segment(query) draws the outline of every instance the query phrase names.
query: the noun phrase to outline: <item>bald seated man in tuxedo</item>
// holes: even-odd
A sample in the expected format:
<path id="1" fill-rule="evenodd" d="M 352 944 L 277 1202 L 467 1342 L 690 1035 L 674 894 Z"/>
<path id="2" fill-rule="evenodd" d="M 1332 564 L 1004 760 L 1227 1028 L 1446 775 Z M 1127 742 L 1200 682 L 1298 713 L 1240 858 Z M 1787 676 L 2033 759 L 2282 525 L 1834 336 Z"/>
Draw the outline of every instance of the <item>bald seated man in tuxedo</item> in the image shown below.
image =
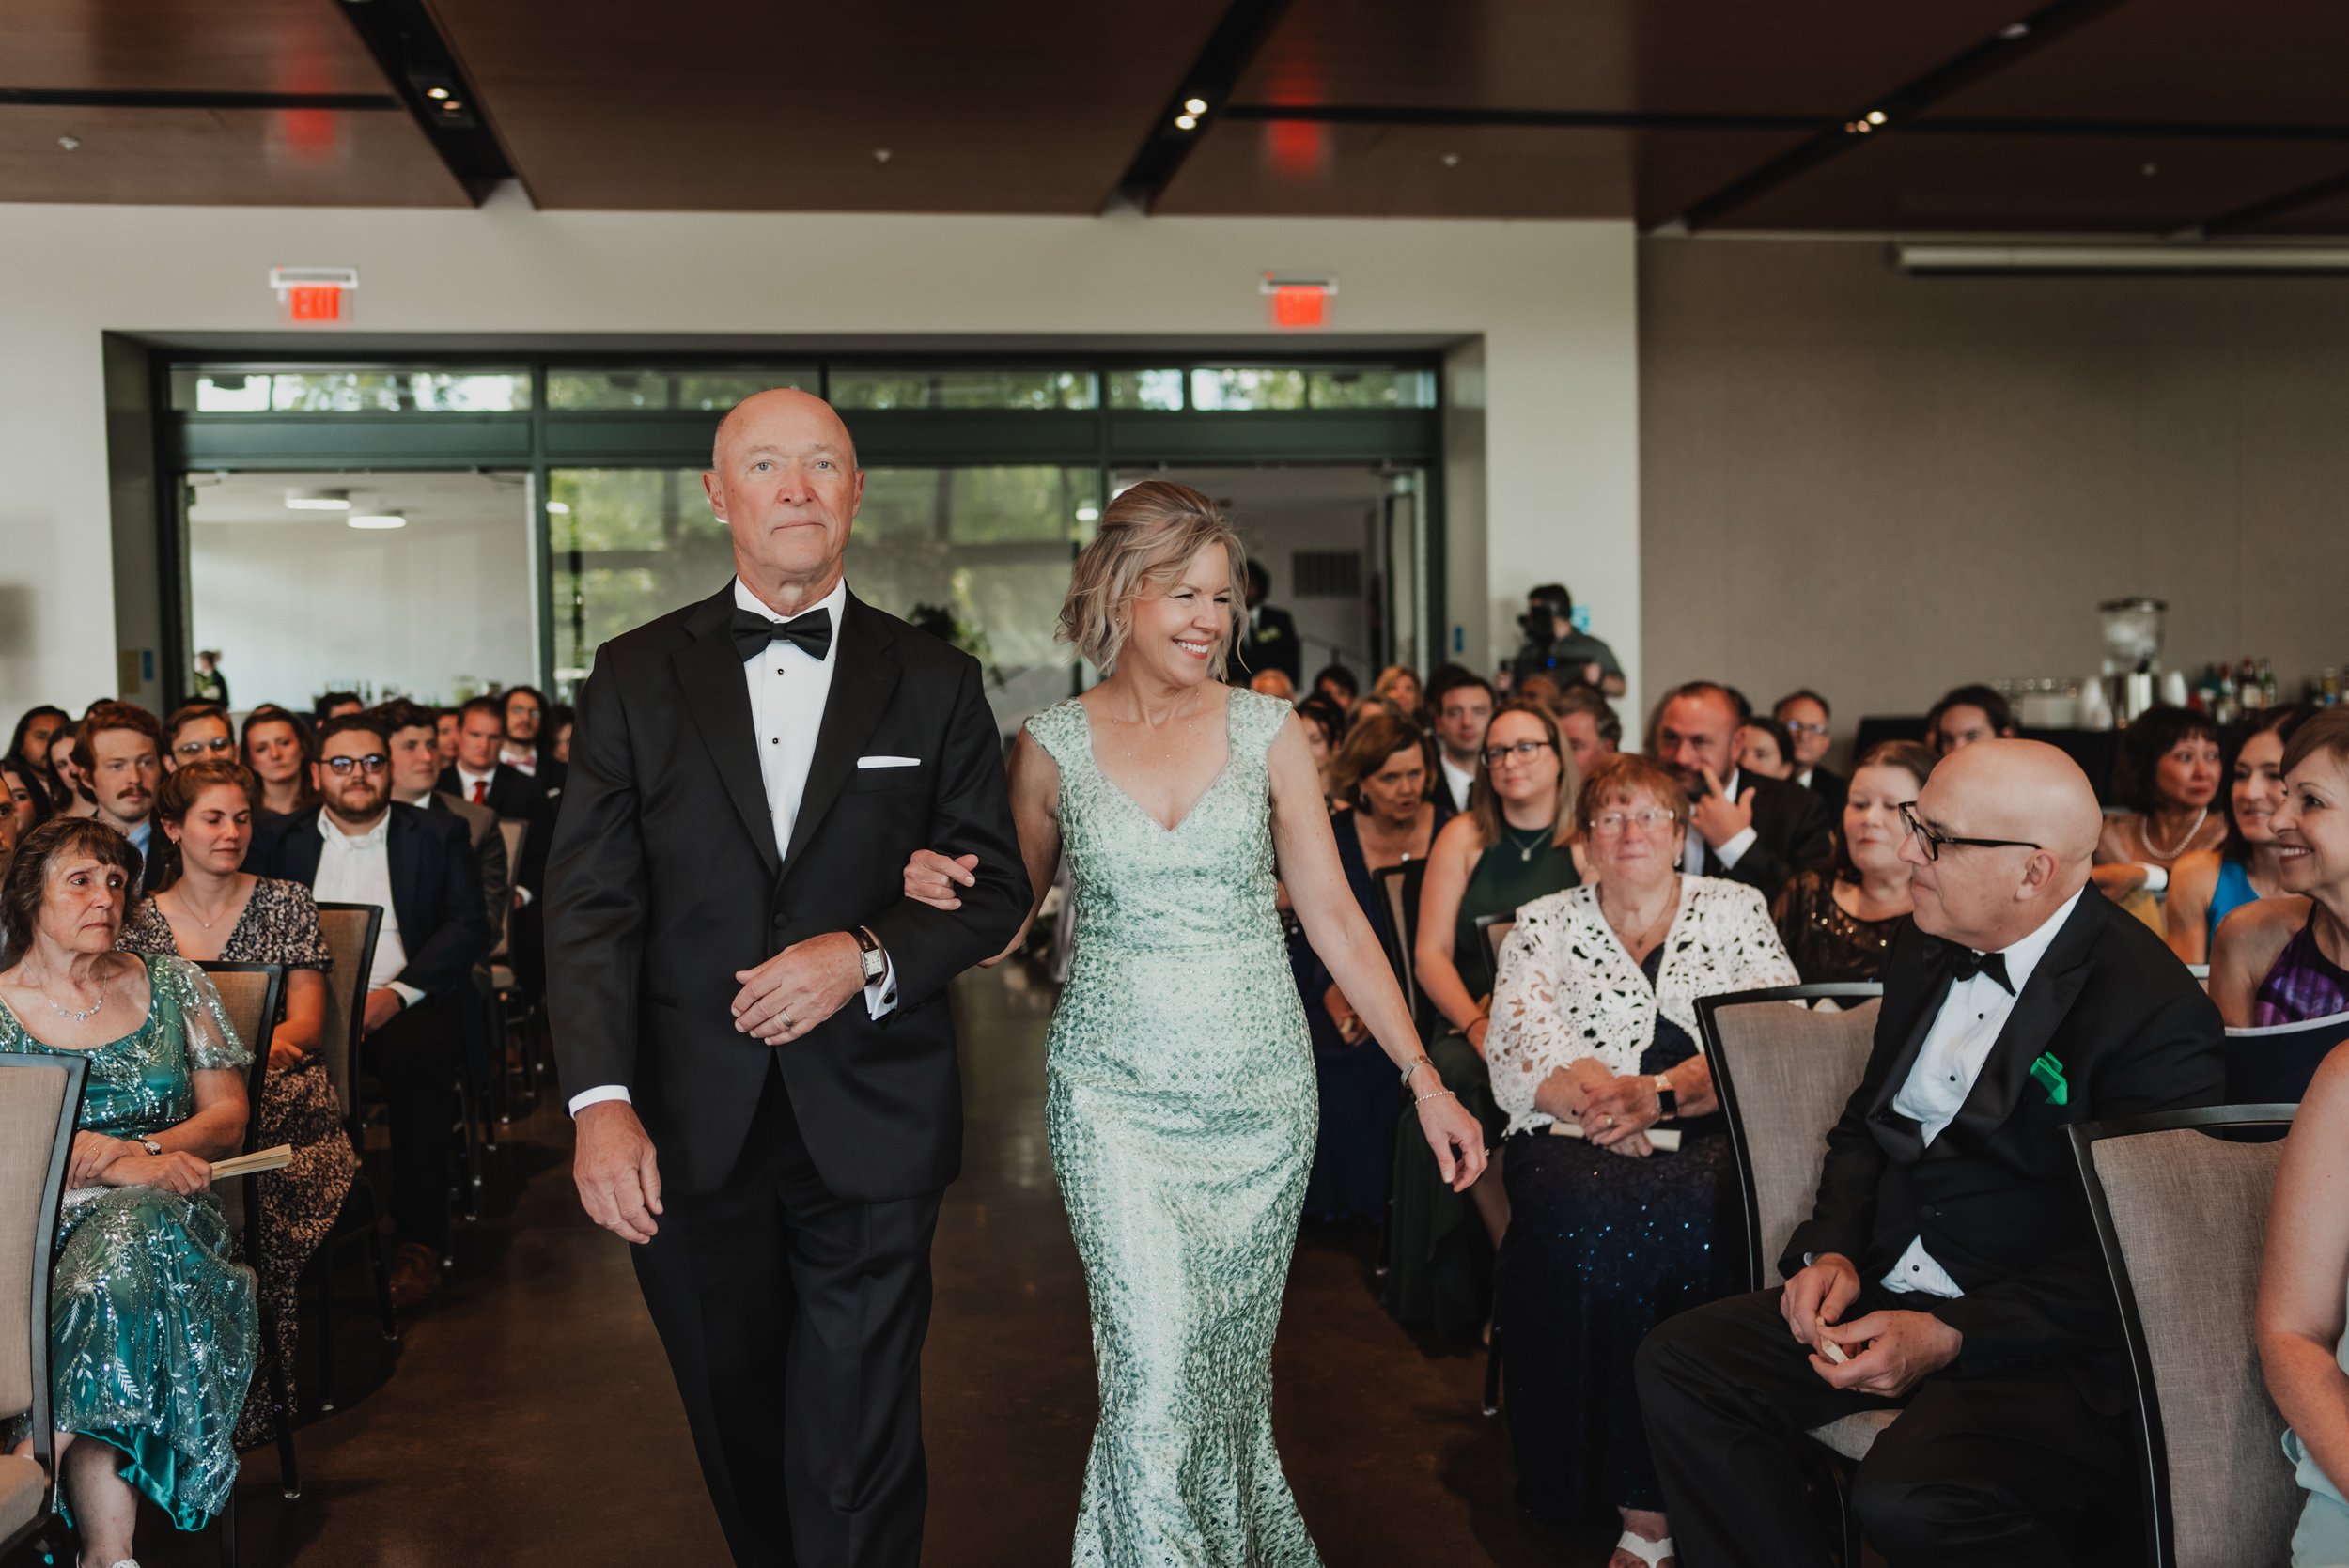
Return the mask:
<path id="1" fill-rule="evenodd" d="M 1828 1141 L 1813 1211 L 1777 1260 L 1785 1286 L 1699 1307 L 1657 1327 L 1638 1352 L 1637 1387 L 1683 1560 L 1693 1568 L 1784 1568 L 1830 1560 L 1805 1483 L 1805 1432 L 1857 1411 L 1899 1409 L 1857 1470 L 1852 1500 L 1865 1534 L 1892 1568 L 2027 1568 L 2125 1559 L 2138 1532 L 2130 1384 L 2115 1308 L 2068 1144 L 2066 1126 L 2217 1103 L 2223 1090 L 2222 1025 L 2209 999 L 2152 930 L 2087 890 L 2101 815 L 2090 782 L 2061 750 L 2035 742 L 1995 739 L 1947 756 L 1909 809 L 1914 921 L 1892 940 L 1871 1059 Z"/>

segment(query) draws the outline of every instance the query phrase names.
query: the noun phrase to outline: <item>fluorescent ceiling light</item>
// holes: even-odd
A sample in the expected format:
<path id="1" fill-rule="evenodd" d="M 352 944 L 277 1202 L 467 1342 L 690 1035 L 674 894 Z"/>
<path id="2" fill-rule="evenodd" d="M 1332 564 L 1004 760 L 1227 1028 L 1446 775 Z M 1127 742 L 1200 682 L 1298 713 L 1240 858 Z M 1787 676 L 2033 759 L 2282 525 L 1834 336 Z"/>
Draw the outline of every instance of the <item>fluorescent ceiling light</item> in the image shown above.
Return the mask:
<path id="1" fill-rule="evenodd" d="M 557 515 L 569 515 L 572 509 L 568 503 L 560 501 L 549 501 L 545 509 L 551 514 Z"/>
<path id="2" fill-rule="evenodd" d="M 2052 273 L 2154 274 L 2205 273 L 2259 274 L 2333 273 L 2349 272 L 2349 247 L 2295 245 L 2130 244 L 1976 244 L 1970 243 L 1895 243 L 1895 263 L 1902 271 L 1921 274 Z"/>
<path id="3" fill-rule="evenodd" d="M 348 526 L 357 529 L 384 530 L 404 528 L 407 520 L 403 514 L 394 513 L 353 515 L 348 519 Z"/>
<path id="4" fill-rule="evenodd" d="M 347 511 L 350 509 L 351 502 L 348 491 L 336 489 L 318 489 L 314 490 L 289 490 L 286 492 L 285 504 L 288 508 L 295 510 Z"/>

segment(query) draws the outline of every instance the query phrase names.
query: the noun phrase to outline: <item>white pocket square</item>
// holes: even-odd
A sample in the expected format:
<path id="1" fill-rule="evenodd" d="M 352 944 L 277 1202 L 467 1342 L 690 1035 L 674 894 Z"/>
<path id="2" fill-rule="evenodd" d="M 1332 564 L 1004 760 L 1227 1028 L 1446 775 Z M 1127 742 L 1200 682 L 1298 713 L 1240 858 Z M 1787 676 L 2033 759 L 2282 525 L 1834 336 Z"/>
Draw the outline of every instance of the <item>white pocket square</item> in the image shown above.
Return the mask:
<path id="1" fill-rule="evenodd" d="M 890 755 L 868 755 L 858 758 L 857 767 L 862 769 L 918 767 L 921 759 L 915 757 Z"/>

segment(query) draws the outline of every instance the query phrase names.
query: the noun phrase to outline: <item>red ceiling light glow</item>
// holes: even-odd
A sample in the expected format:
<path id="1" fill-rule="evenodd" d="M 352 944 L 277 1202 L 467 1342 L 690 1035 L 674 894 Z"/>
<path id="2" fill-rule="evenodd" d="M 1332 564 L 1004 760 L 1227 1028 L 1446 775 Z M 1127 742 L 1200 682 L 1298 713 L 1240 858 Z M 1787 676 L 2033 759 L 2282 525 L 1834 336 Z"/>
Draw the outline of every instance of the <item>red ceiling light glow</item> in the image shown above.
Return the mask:
<path id="1" fill-rule="evenodd" d="M 1261 283 L 1261 292 L 1268 298 L 1270 323 L 1279 330 L 1315 330 L 1328 325 L 1328 301 L 1337 291 L 1334 278 L 1281 277 L 1268 272 Z"/>

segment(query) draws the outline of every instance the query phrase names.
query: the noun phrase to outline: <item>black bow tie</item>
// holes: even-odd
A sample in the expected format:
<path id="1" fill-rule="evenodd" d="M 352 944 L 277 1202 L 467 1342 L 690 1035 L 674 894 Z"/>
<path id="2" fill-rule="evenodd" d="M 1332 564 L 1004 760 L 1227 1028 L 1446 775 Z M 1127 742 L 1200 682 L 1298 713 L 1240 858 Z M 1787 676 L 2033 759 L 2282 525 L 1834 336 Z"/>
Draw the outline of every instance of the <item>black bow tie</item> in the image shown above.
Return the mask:
<path id="1" fill-rule="evenodd" d="M 1993 980 L 2011 996 L 2015 994 L 2002 952 L 1976 953 L 1956 944 L 1947 944 L 1945 948 L 1948 965 L 1953 981 L 1960 982 L 1970 979 L 1979 974 Z"/>
<path id="2" fill-rule="evenodd" d="M 789 641 L 818 660 L 825 658 L 833 639 L 833 630 L 829 607 L 821 607 L 789 621 L 776 621 L 762 613 L 737 608 L 730 629 L 741 659 L 746 661 L 763 653 L 773 641 Z"/>

